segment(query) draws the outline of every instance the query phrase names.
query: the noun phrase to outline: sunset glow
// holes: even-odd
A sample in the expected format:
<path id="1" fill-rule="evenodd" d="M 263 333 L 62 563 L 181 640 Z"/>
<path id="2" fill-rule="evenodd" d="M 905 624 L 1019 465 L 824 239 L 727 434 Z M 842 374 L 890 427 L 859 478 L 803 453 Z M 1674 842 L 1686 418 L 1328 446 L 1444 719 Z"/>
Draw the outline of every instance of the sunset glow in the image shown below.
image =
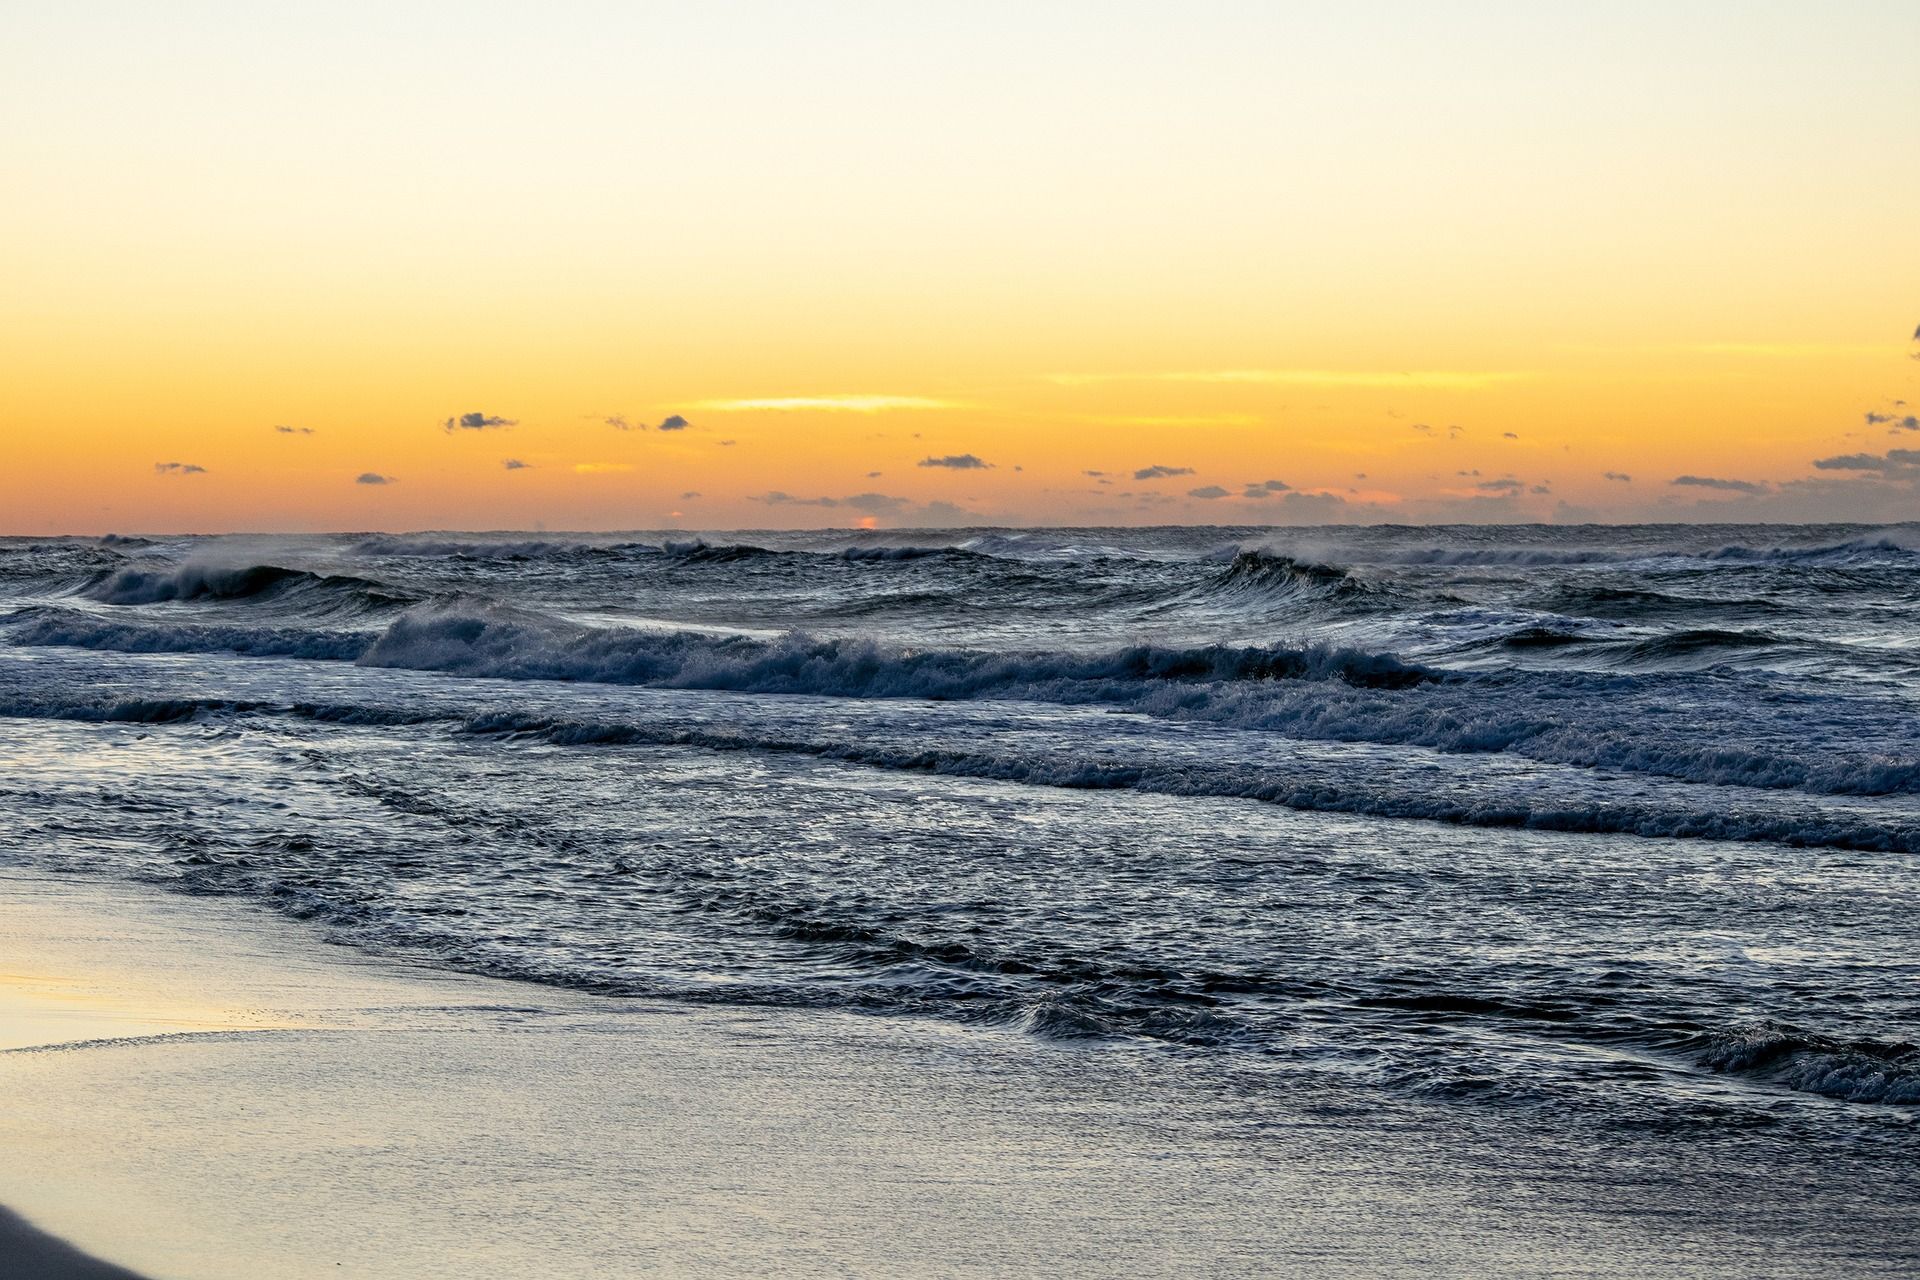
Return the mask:
<path id="1" fill-rule="evenodd" d="M 416 5 L 348 5 L 310 11 L 204 4 L 194 24 L 133 4 L 15 14 L 0 59 L 6 173 L 0 532 L 258 529 L 882 525 L 1893 518 L 1915 516 L 1913 405 L 1920 404 L 1920 265 L 1912 230 L 1920 177 L 1909 163 L 1920 9 L 1888 1 L 1829 13 L 1763 4 L 1735 24 L 1704 8 L 1378 7 L 1336 16 L 1310 6 L 1211 6 L 1185 18 L 1148 5 L 980 6 L 936 15 L 892 6 L 576 6 L 566 18 L 512 4 L 448 25 Z"/>

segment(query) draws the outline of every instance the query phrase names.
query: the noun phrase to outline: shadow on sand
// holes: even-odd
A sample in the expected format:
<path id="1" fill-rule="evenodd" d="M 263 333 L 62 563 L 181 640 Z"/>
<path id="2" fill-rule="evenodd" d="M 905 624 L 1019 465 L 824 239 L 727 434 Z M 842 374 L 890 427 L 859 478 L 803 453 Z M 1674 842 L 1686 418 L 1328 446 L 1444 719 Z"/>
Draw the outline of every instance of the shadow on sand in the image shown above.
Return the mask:
<path id="1" fill-rule="evenodd" d="M 12 1212 L 0 1206 L 0 1280 L 144 1280 L 136 1272 L 96 1259 L 37 1229 Z"/>

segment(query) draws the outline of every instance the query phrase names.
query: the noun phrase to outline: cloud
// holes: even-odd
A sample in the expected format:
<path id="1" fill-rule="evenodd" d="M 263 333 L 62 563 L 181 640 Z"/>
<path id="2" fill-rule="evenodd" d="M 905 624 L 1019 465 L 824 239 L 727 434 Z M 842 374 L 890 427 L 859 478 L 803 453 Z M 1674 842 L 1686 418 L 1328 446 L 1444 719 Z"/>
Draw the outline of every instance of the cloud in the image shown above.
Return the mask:
<path id="1" fill-rule="evenodd" d="M 866 478 L 880 478 L 883 474 L 883 472 L 876 470 L 866 473 Z"/>
<path id="2" fill-rule="evenodd" d="M 694 403 L 693 408 L 725 413 L 738 412 L 842 412 L 868 414 L 893 411 L 968 409 L 967 403 L 927 397 L 867 394 L 863 395 L 805 396 L 705 400 Z"/>
<path id="3" fill-rule="evenodd" d="M 1072 386 L 1131 381 L 1231 384 L 1280 385 L 1337 388 L 1356 388 L 1474 390 L 1537 376 L 1525 372 L 1428 370 L 1422 371 L 1369 371 L 1306 369 L 1239 369 L 1231 370 L 1103 374 L 1070 373 L 1047 375 L 1047 380 L 1056 384 Z"/>
<path id="4" fill-rule="evenodd" d="M 1901 477 L 1920 475 L 1920 449 L 1893 449 L 1882 455 L 1860 453 L 1817 459 L 1811 464 L 1817 469 L 1826 470 L 1869 472 Z"/>
<path id="5" fill-rule="evenodd" d="M 682 501 L 698 499 L 702 497 L 701 491 L 685 491 L 679 496 Z"/>
<path id="6" fill-rule="evenodd" d="M 1291 486 L 1282 481 L 1271 479 L 1264 481 L 1247 483 L 1241 496 L 1246 499 L 1263 500 L 1291 490 Z"/>
<path id="7" fill-rule="evenodd" d="M 1217 485 L 1208 485 L 1188 490 L 1188 496 L 1208 500 L 1220 499 L 1228 496 L 1229 491 Z"/>
<path id="8" fill-rule="evenodd" d="M 625 415 L 615 414 L 603 419 L 604 424 L 618 430 L 625 431 L 639 429 L 646 430 L 646 423 L 631 423 Z"/>
<path id="9" fill-rule="evenodd" d="M 929 456 L 918 463 L 919 468 L 942 468 L 966 470 L 977 469 L 989 469 L 991 465 L 975 455 L 969 453 L 958 455 L 948 455 L 940 457 Z"/>
<path id="10" fill-rule="evenodd" d="M 1630 474 L 1613 471 L 1607 471 L 1603 473 L 1603 478 L 1609 481 L 1625 483 L 1632 483 L 1632 477 Z"/>
<path id="11" fill-rule="evenodd" d="M 676 431 L 688 429 L 692 425 L 686 417 L 676 413 L 668 416 L 659 423 L 657 429 L 661 431 Z"/>
<path id="12" fill-rule="evenodd" d="M 1695 487 L 1753 495 L 1764 494 L 1770 491 L 1770 487 L 1763 483 L 1734 479 L 1728 479 L 1690 475 L 1683 475 L 1673 479 L 1670 484 L 1676 486 Z"/>
<path id="13" fill-rule="evenodd" d="M 359 485 L 376 486 L 390 485 L 397 482 L 397 478 L 370 471 L 362 473 L 355 478 L 355 483 Z"/>
<path id="14" fill-rule="evenodd" d="M 574 473 L 583 475 L 624 473 L 634 471 L 634 464 L 613 462 L 585 462 L 574 464 L 572 468 Z"/>
<path id="15" fill-rule="evenodd" d="M 1498 479 L 1482 481 L 1476 484 L 1475 488 L 1482 491 L 1511 495 L 1520 493 L 1525 487 L 1524 483 L 1516 478 L 1507 477 Z"/>
<path id="16" fill-rule="evenodd" d="M 511 471 L 526 469 L 532 469 L 532 464 L 526 462 L 518 459 L 505 459 L 502 464 L 504 469 Z"/>
<path id="17" fill-rule="evenodd" d="M 976 513 L 943 500 L 937 500 L 920 507 L 916 519 L 928 526 L 962 526 L 977 519 Z"/>
<path id="18" fill-rule="evenodd" d="M 1536 495 L 1544 495 L 1552 493 L 1549 485 L 1545 483 L 1539 483 L 1530 487 L 1529 492 Z"/>
<path id="19" fill-rule="evenodd" d="M 1920 431 L 1920 416 L 1909 414 L 1905 415 L 1885 414 L 1868 411 L 1864 416 L 1868 426 L 1890 425 L 1897 429 Z"/>
<path id="20" fill-rule="evenodd" d="M 801 506 L 836 507 L 840 505 L 839 500 L 831 497 L 821 497 L 809 499 L 796 497 L 783 491 L 770 491 L 765 494 L 751 499 L 769 505 L 797 505 Z"/>
<path id="21" fill-rule="evenodd" d="M 908 499 L 885 494 L 869 492 L 850 496 L 841 500 L 841 504 L 865 514 L 876 515 L 895 514 L 913 505 Z"/>
<path id="22" fill-rule="evenodd" d="M 1519 437 L 1517 433 L 1510 431 L 1502 433 L 1503 438 L 1508 439 L 1517 440 Z"/>
<path id="23" fill-rule="evenodd" d="M 287 425 L 274 425 L 273 430 L 277 433 L 287 435 L 299 435 L 310 436 L 316 434 L 315 429 L 308 427 L 298 427 Z"/>
<path id="24" fill-rule="evenodd" d="M 474 430 L 503 429 L 516 425 L 517 420 L 478 412 L 470 412 L 443 420 L 443 429 L 450 433 L 456 430 Z"/>
<path id="25" fill-rule="evenodd" d="M 1134 471 L 1133 477 L 1136 481 L 1157 479 L 1196 474 L 1192 467 L 1179 467 L 1156 464 Z"/>
<path id="26" fill-rule="evenodd" d="M 177 462 L 161 462 L 155 464 L 155 471 L 160 474 L 181 475 L 207 474 L 209 470 L 201 465 Z"/>

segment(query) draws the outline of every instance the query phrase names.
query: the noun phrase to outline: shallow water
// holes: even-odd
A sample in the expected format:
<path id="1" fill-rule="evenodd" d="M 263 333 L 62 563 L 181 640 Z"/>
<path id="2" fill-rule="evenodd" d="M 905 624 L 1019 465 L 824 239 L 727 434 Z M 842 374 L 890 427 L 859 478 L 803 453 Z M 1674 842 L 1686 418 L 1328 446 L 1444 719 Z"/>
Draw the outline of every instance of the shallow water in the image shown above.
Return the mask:
<path id="1" fill-rule="evenodd" d="M 1204 529 L 708 536 L 452 535 L 0 542 L 0 856 L 29 865 L 259 899 L 368 949 L 609 994 L 947 1019 L 1087 1043 L 1121 1040 L 1181 1057 L 1195 1089 L 1243 1092 L 1250 1143 L 1274 1115 L 1336 1115 L 1357 1133 L 1412 1114 L 1525 1143 L 1604 1148 L 1644 1179 L 1636 1203 L 1683 1176 L 1859 1215 L 1869 1254 L 1920 1189 L 1920 896 L 1911 869 L 1920 840 L 1920 528 Z"/>

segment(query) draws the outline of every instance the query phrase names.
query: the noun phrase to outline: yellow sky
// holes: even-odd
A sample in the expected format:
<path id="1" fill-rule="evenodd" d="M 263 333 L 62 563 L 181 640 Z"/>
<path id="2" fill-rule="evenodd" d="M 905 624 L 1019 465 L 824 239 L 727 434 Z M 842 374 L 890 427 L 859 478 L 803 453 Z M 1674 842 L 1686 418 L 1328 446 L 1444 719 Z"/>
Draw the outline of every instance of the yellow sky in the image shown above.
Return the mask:
<path id="1" fill-rule="evenodd" d="M 0 449 L 0 532 L 978 523 L 1305 522 L 1353 519 L 1920 518 L 1903 400 L 1920 405 L 1918 167 L 1912 163 L 1920 8 L 1890 0 L 1828 11 L 1776 4 L 1631 5 L 1567 15 L 1515 4 L 1423 6 L 1155 5 L 565 5 L 312 7 L 97 5 L 11 17 L 0 53 Z M 447 429 L 465 413 L 505 423 Z"/>

